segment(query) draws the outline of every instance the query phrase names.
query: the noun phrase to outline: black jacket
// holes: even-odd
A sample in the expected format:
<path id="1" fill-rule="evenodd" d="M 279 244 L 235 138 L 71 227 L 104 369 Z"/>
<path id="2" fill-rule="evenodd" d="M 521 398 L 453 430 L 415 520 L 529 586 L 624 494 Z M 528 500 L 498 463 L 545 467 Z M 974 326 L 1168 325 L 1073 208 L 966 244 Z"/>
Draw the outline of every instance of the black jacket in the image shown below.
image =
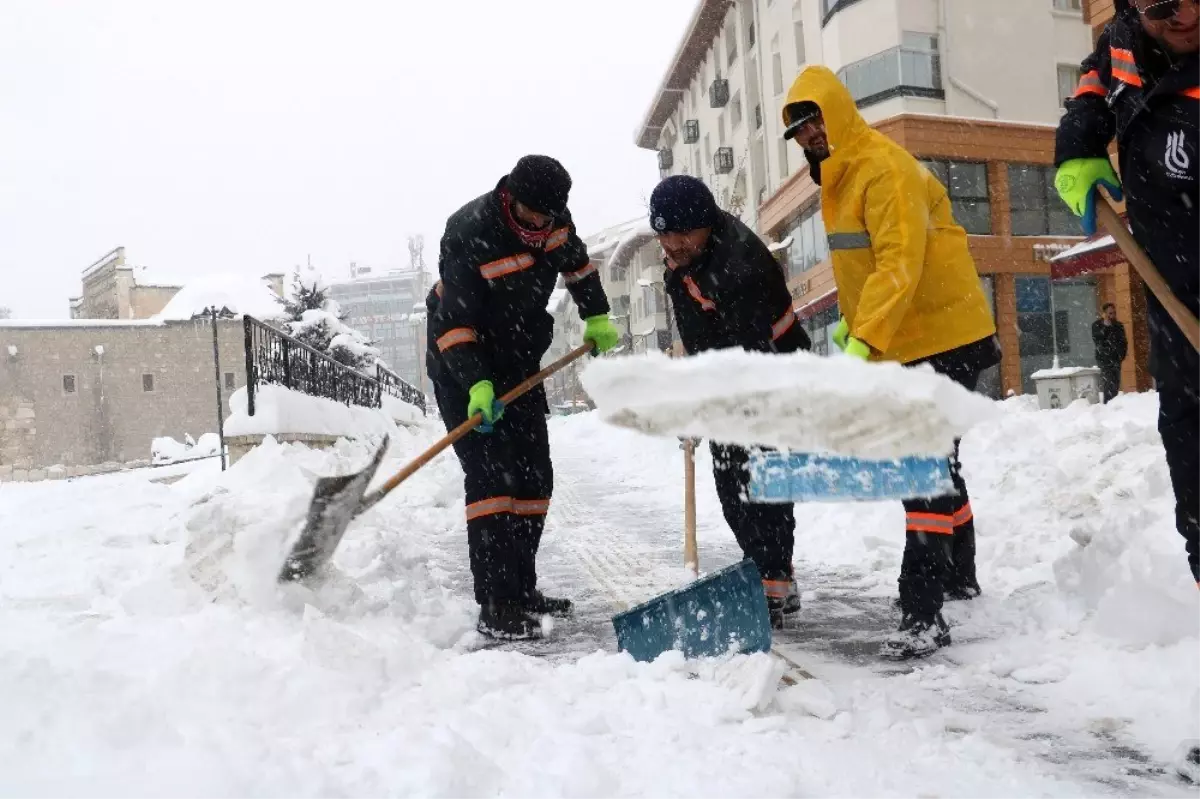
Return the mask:
<path id="1" fill-rule="evenodd" d="M 499 395 L 539 369 L 541 359 L 552 342 L 554 321 L 546 307 L 560 274 L 584 318 L 608 313 L 609 306 L 600 278 L 569 216 L 556 220 L 554 231 L 541 249 L 528 247 L 509 227 L 499 200 L 502 178 L 496 189 L 471 201 L 449 217 L 440 247 L 439 265 L 440 279 L 426 298 L 428 314 L 427 366 L 432 379 L 444 383 L 450 379 L 466 389 L 481 380 L 491 379 Z"/>
<path id="2" fill-rule="evenodd" d="M 1094 53 L 1083 62 L 1081 82 L 1074 98 L 1067 101 L 1067 111 L 1057 131 L 1055 165 L 1077 158 L 1107 157 L 1107 148 L 1115 136 L 1118 146 L 1122 181 L 1132 232 L 1178 298 L 1196 314 L 1200 305 L 1200 222 L 1197 172 L 1200 111 L 1200 62 L 1196 55 L 1171 56 L 1143 31 L 1136 11 L 1119 2 L 1120 10 L 1101 35 Z M 1148 296 L 1150 327 L 1160 346 L 1172 346 L 1181 335 L 1157 301 Z"/>
<path id="3" fill-rule="evenodd" d="M 1114 322 L 1110 325 L 1105 324 L 1104 320 L 1098 319 L 1092 323 L 1092 337 L 1095 348 L 1095 359 L 1098 364 L 1110 365 L 1122 363 L 1127 356 L 1128 346 L 1126 332 L 1122 322 Z"/>
<path id="4" fill-rule="evenodd" d="M 794 313 L 784 271 L 759 238 L 736 217 L 722 211 L 721 219 L 713 228 L 706 252 L 689 266 L 677 267 L 668 259 L 664 282 L 672 306 L 679 335 L 686 352 L 692 354 L 708 350 L 735 347 L 757 351 L 786 353 L 811 348 L 811 342 Z"/>

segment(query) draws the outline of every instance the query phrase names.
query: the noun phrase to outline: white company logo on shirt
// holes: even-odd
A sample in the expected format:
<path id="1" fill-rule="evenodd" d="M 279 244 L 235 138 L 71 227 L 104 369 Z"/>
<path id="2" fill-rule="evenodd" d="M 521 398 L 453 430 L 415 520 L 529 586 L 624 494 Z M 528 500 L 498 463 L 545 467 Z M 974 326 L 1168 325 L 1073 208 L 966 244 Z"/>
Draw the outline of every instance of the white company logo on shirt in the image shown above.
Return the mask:
<path id="1" fill-rule="evenodd" d="M 1188 173 L 1191 165 L 1191 159 L 1185 147 L 1185 132 L 1181 130 L 1168 135 L 1165 153 L 1165 167 L 1172 178 L 1187 180 L 1193 180 L 1194 176 Z"/>

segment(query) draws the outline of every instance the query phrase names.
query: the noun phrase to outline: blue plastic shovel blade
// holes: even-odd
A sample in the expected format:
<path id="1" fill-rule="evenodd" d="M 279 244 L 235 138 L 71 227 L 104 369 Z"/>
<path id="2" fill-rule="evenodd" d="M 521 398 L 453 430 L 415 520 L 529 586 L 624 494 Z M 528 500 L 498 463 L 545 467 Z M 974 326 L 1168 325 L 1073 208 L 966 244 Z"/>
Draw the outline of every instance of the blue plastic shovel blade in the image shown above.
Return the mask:
<path id="1" fill-rule="evenodd" d="M 668 650 L 679 650 L 688 658 L 724 655 L 731 651 L 745 653 L 770 651 L 772 639 L 770 620 L 760 574 L 752 561 L 748 559 L 713 573 L 684 587 L 659 596 L 613 617 L 619 651 L 627 652 L 637 661 L 650 662 Z"/>
<path id="2" fill-rule="evenodd" d="M 868 460 L 849 457 L 767 451 L 753 454 L 750 460 L 749 500 L 753 503 L 842 502 L 916 499 L 940 496 L 954 491 L 947 458 L 911 456 L 895 460 Z"/>

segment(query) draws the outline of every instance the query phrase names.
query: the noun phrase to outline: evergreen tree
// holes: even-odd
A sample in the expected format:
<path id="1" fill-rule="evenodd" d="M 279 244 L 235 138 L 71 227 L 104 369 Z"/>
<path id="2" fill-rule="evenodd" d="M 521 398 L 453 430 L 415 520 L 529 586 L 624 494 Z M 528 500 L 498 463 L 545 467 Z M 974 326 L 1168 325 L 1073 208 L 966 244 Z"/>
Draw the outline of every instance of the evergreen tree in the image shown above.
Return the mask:
<path id="1" fill-rule="evenodd" d="M 328 290 L 316 277 L 309 283 L 304 282 L 297 267 L 292 279 L 292 289 L 288 296 L 280 299 L 283 309 L 281 320 L 287 333 L 307 345 L 354 369 L 371 374 L 380 353 L 365 336 L 345 323 L 348 316 L 341 312 L 337 302 L 327 297 Z"/>

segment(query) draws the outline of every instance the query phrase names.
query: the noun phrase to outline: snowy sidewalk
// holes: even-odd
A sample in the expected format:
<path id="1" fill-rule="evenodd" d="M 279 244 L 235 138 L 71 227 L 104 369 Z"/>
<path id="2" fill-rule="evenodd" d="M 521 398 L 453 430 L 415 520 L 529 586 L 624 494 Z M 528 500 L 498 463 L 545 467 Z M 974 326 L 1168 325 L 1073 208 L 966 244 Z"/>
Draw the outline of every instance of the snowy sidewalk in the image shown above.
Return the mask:
<path id="1" fill-rule="evenodd" d="M 1197 734 L 1197 597 L 1184 572 L 1154 422 L 1152 395 L 1097 408 L 1035 414 L 1011 401 L 1001 421 L 967 437 L 963 453 L 979 526 L 981 601 L 951 606 L 956 644 L 900 675 L 869 655 L 890 627 L 903 520 L 897 505 L 799 507 L 796 563 L 805 597 L 795 655 L 821 679 L 776 691 L 765 655 L 697 667 L 669 657 L 647 666 L 613 654 L 611 614 L 687 579 L 681 566 L 682 456 L 676 444 L 611 429 L 590 414 L 552 421 L 557 489 L 539 563 L 544 588 L 576 597 L 580 617 L 560 622 L 543 658 L 496 650 L 463 652 L 473 624 L 458 464 L 445 454 L 352 525 L 326 584 L 278 590 L 272 580 L 289 533 L 301 522 L 315 476 L 361 465 L 368 450 L 359 444 L 326 453 L 264 445 L 223 476 L 205 464 L 169 487 L 140 472 L 0 489 L 0 794 L 114 795 L 731 796 L 1052 796 L 1139 795 L 1196 796 L 1164 771 L 1178 741 Z M 698 466 L 700 565 L 708 571 L 740 558 L 714 496 L 707 454 Z M 406 432 L 381 472 L 390 472 L 433 440 L 433 431 Z"/>

